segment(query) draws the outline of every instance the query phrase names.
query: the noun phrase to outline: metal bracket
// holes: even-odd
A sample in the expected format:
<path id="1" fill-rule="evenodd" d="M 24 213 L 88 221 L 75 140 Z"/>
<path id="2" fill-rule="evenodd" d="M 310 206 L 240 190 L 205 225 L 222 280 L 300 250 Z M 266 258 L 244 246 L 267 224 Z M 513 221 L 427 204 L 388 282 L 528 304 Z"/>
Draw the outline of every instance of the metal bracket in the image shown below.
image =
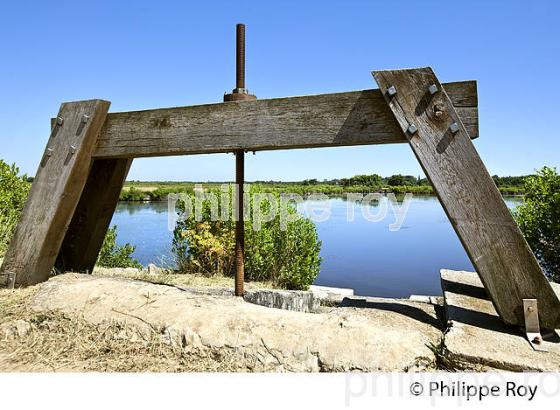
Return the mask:
<path id="1" fill-rule="evenodd" d="M 6 272 L 5 277 L 6 275 L 5 286 L 9 289 L 14 289 L 15 287 L 16 274 L 13 272 Z"/>
<path id="2" fill-rule="evenodd" d="M 543 344 L 543 339 L 541 335 L 540 330 L 538 312 L 537 299 L 523 299 L 523 304 L 525 324 L 525 330 L 526 336 L 533 349 L 536 351 L 548 351 Z"/>

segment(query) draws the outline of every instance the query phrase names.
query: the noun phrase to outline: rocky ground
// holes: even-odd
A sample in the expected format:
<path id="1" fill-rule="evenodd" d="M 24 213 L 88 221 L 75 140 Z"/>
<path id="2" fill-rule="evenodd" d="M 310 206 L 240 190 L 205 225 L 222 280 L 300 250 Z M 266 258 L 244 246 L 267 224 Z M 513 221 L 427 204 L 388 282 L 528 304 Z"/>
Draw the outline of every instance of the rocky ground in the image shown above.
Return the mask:
<path id="1" fill-rule="evenodd" d="M 30 288 L 13 290 L 0 289 L 0 371 L 413 371 L 436 370 L 560 370 L 560 344 L 552 337 L 545 342 L 551 351 L 547 353 L 534 352 L 519 331 L 497 327 L 499 320 L 488 301 L 464 300 L 458 287 L 444 288 L 445 308 L 438 298 L 418 298 L 410 300 L 346 297 L 334 308 L 332 300 L 313 303 L 313 312 L 292 311 L 261 306 L 233 296 L 226 288 L 209 284 L 199 278 L 174 278 L 163 273 L 113 270 L 96 272 L 92 275 L 67 274 L 54 277 L 47 282 Z M 470 284 L 469 290 L 478 285 L 476 275 L 468 272 L 441 271 L 446 283 Z M 456 313 L 484 308 L 485 312 L 483 323 L 473 322 L 472 316 L 460 317 Z M 250 291 L 267 299 L 270 293 L 281 299 L 300 298 L 300 294 L 283 295 L 280 291 L 259 292 L 249 285 Z"/>

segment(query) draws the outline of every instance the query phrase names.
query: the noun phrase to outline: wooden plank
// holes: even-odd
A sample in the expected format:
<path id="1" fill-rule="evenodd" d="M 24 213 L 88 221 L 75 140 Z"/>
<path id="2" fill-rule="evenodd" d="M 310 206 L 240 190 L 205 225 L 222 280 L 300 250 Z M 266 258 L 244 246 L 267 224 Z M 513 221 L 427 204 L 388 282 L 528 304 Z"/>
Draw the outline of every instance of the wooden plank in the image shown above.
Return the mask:
<path id="1" fill-rule="evenodd" d="M 61 271 L 86 272 L 92 272 L 112 217 L 117 205 L 120 193 L 133 159 L 98 159 L 93 162 L 87 181 L 57 257 L 56 268 Z"/>
<path id="2" fill-rule="evenodd" d="M 105 120 L 110 103 L 102 100 L 89 100 L 62 104 L 58 116 L 64 120 L 62 124 L 53 128 L 42 160 L 36 175 L 26 204 L 0 271 L 5 272 L 16 272 L 16 285 L 33 285 L 49 278 L 63 239 L 87 179 L 91 162 L 91 157 L 98 134 Z"/>
<path id="3" fill-rule="evenodd" d="M 445 90 L 432 95 L 427 91 L 430 84 L 436 84 L 439 91 L 443 88 L 430 68 L 408 70 L 376 71 L 373 75 L 425 172 L 432 184 L 451 222 L 480 277 L 499 314 L 507 324 L 524 326 L 523 299 L 537 299 L 542 327 L 552 329 L 560 326 L 560 303 L 543 273 L 484 165 L 467 133 L 466 129 Z M 440 118 L 434 117 L 433 110 L 435 104 L 442 104 L 444 113 Z M 396 87 L 398 93 L 391 98 L 385 91 L 392 85 Z M 418 131 L 412 135 L 407 130 L 410 124 L 414 124 Z M 454 134 L 449 128 L 454 121 L 460 129 Z"/>
<path id="4" fill-rule="evenodd" d="M 406 143 L 398 125 L 378 89 L 364 91 L 251 101 L 223 103 L 195 106 L 109 114 L 98 141 L 94 156 L 99 158 L 134 157 L 227 152 L 242 149 L 251 151 L 312 147 L 348 146 L 369 144 Z M 446 90 L 463 119 L 472 138 L 478 136 L 477 90 L 475 81 L 445 84 Z"/>

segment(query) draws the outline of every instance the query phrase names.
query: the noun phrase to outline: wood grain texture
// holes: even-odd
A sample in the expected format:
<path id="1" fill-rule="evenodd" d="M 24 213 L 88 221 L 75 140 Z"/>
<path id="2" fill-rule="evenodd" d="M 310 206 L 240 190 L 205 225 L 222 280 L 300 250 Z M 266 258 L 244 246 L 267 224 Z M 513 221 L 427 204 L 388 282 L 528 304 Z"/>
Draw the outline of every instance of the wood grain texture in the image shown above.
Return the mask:
<path id="1" fill-rule="evenodd" d="M 433 83 L 443 90 L 431 68 L 409 70 L 377 71 L 373 74 L 403 132 L 436 192 L 451 222 L 482 281 L 498 312 L 507 324 L 524 326 L 523 299 L 534 298 L 538 300 L 539 315 L 542 327 L 552 329 L 560 327 L 560 303 L 509 211 L 469 137 L 466 129 L 445 90 L 439 92 L 432 96 L 427 90 Z M 446 113 L 440 118 L 433 117 L 433 104 L 442 104 Z M 387 88 L 394 84 L 401 92 L 390 98 L 386 93 Z M 453 135 L 448 126 L 455 121 L 459 125 L 459 131 Z M 411 136 L 406 130 L 412 122 L 419 130 Z"/>
<path id="2" fill-rule="evenodd" d="M 86 272 L 92 272 L 96 262 L 108 228 L 119 199 L 120 193 L 133 159 L 99 159 L 94 160 L 86 183 L 59 252 L 55 266 L 59 271 Z"/>
<path id="3" fill-rule="evenodd" d="M 65 234 L 87 179 L 91 162 L 91 157 L 97 137 L 105 120 L 110 103 L 102 100 L 89 100 L 62 104 L 58 116 L 64 119 L 63 125 L 54 127 L 51 133 L 44 156 L 37 172 L 26 204 L 0 271 L 16 273 L 16 284 L 20 286 L 36 284 L 49 278 Z M 82 121 L 84 114 L 90 116 L 86 123 Z"/>
<path id="4" fill-rule="evenodd" d="M 262 100 L 224 103 L 109 114 L 99 137 L 94 156 L 98 158 L 135 157 L 226 152 L 242 149 L 253 151 L 313 147 L 345 146 L 370 144 L 405 143 L 406 140 L 379 90 L 365 90 L 353 92 Z M 478 136 L 477 90 L 475 80 L 444 84 L 445 88 L 473 138 Z"/>

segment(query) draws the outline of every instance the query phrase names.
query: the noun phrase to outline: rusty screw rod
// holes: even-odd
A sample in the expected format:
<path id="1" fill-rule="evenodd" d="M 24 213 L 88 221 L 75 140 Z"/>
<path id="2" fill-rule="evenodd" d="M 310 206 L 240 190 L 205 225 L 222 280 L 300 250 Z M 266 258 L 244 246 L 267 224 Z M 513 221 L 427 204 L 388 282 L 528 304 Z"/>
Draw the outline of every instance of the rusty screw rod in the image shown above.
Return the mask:
<path id="1" fill-rule="evenodd" d="M 245 88 L 245 24 L 237 24 L 236 29 L 236 88 L 238 92 L 243 92 Z"/>
<path id="2" fill-rule="evenodd" d="M 238 149 L 235 151 L 236 161 L 236 188 L 235 215 L 237 216 L 235 230 L 235 257 L 236 265 L 235 288 L 235 296 L 244 296 L 244 251 L 245 247 L 244 228 L 244 217 L 243 213 L 244 205 L 243 201 L 244 187 L 244 149 Z M 245 84 L 245 24 L 237 24 L 236 29 L 236 88 L 229 94 L 224 94 L 224 101 L 240 101 L 255 100 L 256 96 L 249 94 Z"/>
<path id="3" fill-rule="evenodd" d="M 236 265 L 235 288 L 235 296 L 243 296 L 244 292 L 244 252 L 245 248 L 244 225 L 244 150 L 239 150 L 235 152 L 236 158 L 236 203 L 236 212 L 237 218 L 235 228 L 235 257 Z"/>

